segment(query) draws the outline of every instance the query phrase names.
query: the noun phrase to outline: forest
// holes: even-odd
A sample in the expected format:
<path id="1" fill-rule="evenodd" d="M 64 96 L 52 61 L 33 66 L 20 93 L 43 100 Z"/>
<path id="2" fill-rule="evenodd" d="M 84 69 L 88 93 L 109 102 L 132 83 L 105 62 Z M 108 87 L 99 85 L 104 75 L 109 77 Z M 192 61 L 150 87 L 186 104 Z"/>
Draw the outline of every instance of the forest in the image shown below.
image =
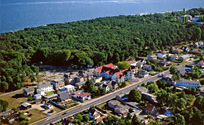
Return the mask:
<path id="1" fill-rule="evenodd" d="M 42 26 L 30 28 L 14 32 L 2 33 L 0 35 L 0 67 L 1 65 L 0 74 L 0 90 L 9 91 L 21 88 L 23 86 L 22 82 L 29 78 L 34 81 L 39 71 L 38 66 L 39 62 L 50 65 L 71 66 L 73 65 L 84 66 L 88 65 L 97 66 L 109 63 L 116 63 L 119 61 L 123 61 L 129 58 L 134 58 L 140 56 L 145 56 L 150 51 L 154 51 L 168 49 L 169 47 L 182 42 L 189 42 L 201 40 L 204 40 L 204 25 L 180 20 L 180 16 L 184 14 L 189 14 L 193 16 L 198 15 L 204 15 L 204 8 L 197 8 L 185 11 L 185 8 L 183 11 L 163 13 L 159 13 L 144 15 L 118 16 L 112 17 L 96 18 L 96 19 L 71 22 L 60 24 L 49 24 L 46 26 Z"/>

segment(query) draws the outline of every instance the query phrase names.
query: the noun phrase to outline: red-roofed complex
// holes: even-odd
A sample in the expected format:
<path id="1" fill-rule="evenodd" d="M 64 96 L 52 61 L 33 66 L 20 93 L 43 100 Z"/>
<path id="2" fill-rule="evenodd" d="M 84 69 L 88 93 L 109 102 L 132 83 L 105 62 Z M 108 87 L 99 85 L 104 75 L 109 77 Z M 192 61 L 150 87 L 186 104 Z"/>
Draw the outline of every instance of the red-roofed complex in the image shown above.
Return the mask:
<path id="1" fill-rule="evenodd" d="M 176 49 L 175 48 L 174 53 L 182 53 L 184 51 L 181 49 Z"/>
<path id="2" fill-rule="evenodd" d="M 109 64 L 107 65 L 101 66 L 96 68 L 94 71 L 94 75 L 98 77 L 104 77 L 106 79 L 111 79 L 116 81 L 117 82 L 122 82 L 126 80 L 131 79 L 134 77 L 134 73 L 131 69 L 130 67 L 128 70 L 124 70 L 120 71 L 118 68 L 117 70 L 113 64 Z"/>

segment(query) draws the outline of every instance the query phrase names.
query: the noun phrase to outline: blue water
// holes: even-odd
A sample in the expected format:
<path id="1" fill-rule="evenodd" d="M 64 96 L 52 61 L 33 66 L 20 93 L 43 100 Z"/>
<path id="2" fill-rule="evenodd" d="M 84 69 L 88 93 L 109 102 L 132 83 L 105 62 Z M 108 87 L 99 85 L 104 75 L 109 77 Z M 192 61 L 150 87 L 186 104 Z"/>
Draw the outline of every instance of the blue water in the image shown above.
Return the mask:
<path id="1" fill-rule="evenodd" d="M 91 19 L 99 17 L 111 16 L 126 15 L 152 13 L 159 12 L 174 11 L 181 10 L 184 8 L 189 9 L 193 8 L 204 7 L 204 0 L 1 0 L 0 11 L 0 32 L 6 32 L 25 29 L 23 28 L 28 27 L 34 27 L 54 23 L 60 23 L 80 20 Z"/>

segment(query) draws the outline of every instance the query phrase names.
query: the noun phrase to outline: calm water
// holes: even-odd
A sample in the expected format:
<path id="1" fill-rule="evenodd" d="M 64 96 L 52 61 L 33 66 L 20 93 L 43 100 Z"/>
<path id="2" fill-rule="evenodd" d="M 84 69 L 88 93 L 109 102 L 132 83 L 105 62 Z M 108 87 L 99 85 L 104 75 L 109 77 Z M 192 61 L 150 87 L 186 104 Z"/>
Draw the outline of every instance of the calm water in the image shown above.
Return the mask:
<path id="1" fill-rule="evenodd" d="M 204 7 L 204 0 L 1 0 L 0 9 L 0 32 L 6 32 L 25 29 L 23 28 L 28 27 L 34 27 L 54 23 L 60 23 L 81 20 L 90 19 L 98 17 L 112 16 L 125 15 L 140 14 L 171 11 L 181 10 L 184 8 L 189 9 L 193 8 Z"/>

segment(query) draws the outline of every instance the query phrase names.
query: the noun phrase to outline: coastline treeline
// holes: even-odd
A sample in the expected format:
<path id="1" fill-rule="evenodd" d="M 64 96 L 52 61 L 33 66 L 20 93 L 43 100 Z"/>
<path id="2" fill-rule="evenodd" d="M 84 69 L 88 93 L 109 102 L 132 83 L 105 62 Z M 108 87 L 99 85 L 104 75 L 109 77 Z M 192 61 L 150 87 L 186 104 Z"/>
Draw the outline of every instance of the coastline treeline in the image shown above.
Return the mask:
<path id="1" fill-rule="evenodd" d="M 162 13 L 143 15 L 125 16 L 107 17 L 61 24 L 50 24 L 46 26 L 41 26 L 33 28 L 26 28 L 23 30 L 14 32 L 2 33 L 0 35 L 0 91 L 5 91 L 18 89 L 23 86 L 22 82 L 29 78 L 35 81 L 35 77 L 38 73 L 39 68 L 32 64 L 38 64 L 39 62 L 43 62 L 43 64 L 72 66 L 73 65 L 84 66 L 88 65 L 97 66 L 109 63 L 116 63 L 125 60 L 130 57 L 146 56 L 149 51 L 154 51 L 167 49 L 175 44 L 188 41 L 189 42 L 193 41 L 204 40 L 204 25 L 180 20 L 181 15 L 185 14 L 196 15 L 204 15 L 204 8 L 198 8 L 186 11 Z"/>

